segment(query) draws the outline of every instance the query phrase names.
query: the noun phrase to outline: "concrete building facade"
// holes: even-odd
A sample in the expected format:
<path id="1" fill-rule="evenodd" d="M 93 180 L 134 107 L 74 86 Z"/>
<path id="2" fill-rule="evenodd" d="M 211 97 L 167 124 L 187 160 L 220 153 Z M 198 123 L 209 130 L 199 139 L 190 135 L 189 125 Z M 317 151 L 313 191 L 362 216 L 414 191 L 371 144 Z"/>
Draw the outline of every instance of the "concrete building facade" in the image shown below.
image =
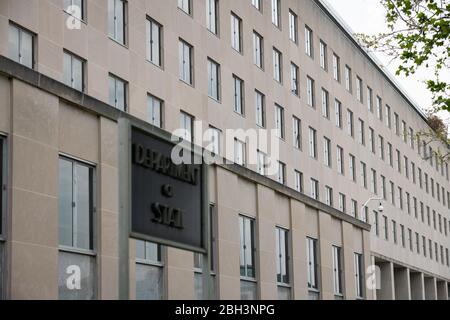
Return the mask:
<path id="1" fill-rule="evenodd" d="M 195 141 L 194 120 L 201 120 L 215 135 L 214 152 L 225 155 L 225 129 L 276 129 L 280 143 L 279 174 L 267 177 L 259 164 L 246 161 L 251 151 L 247 141 L 235 141 L 238 164 L 209 166 L 209 197 L 213 227 L 213 297 L 226 299 L 449 299 L 450 193 L 448 165 L 437 156 L 449 147 L 416 134 L 429 131 L 425 117 L 400 88 L 355 41 L 346 27 L 322 1 L 300 0 L 219 1 L 215 0 L 51 1 L 1 0 L 0 4 L 0 138 L 2 192 L 0 242 L 0 290 L 5 299 L 117 299 L 119 295 L 119 243 L 118 119 L 126 118 L 141 122 L 150 131 L 172 132 L 181 127 L 190 131 L 184 138 Z M 130 299 L 204 299 L 199 255 L 130 239 Z M 67 280 L 78 272 L 81 276 L 81 288 Z M 378 286 L 371 286 L 371 269 L 376 270 Z"/>

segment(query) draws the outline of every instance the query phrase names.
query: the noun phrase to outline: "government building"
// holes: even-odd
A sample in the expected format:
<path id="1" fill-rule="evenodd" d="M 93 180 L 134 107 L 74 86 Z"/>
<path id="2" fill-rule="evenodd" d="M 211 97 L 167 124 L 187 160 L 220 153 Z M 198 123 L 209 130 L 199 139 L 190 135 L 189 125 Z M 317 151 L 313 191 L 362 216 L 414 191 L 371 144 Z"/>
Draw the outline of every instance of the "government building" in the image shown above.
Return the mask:
<path id="1" fill-rule="evenodd" d="M 0 0 L 0 213 L 0 297 L 4 299 L 272 299 L 308 299 L 449 300 L 450 188 L 448 164 L 438 155 L 448 153 L 450 147 L 430 138 L 426 116 L 376 60 L 360 46 L 345 23 L 321 0 Z M 200 195 L 207 205 L 209 263 L 205 262 L 206 255 L 124 235 L 126 221 L 121 161 L 124 149 L 121 140 L 121 123 L 134 123 L 150 136 L 169 137 L 177 129 L 184 129 L 183 141 L 195 143 L 224 158 L 228 148 L 234 150 L 233 164 L 219 162 L 207 165 L 205 189 Z M 270 152 L 245 138 L 225 142 L 227 129 L 264 129 L 275 132 L 279 153 L 275 175 L 266 171 Z M 198 182 L 187 168 L 185 174 L 173 171 L 169 173 L 181 183 Z M 183 229 L 181 216 L 174 211 L 167 224 Z M 211 143 L 198 138 L 204 133 L 193 129 L 200 120 Z M 171 197 L 170 187 L 162 192 Z"/>

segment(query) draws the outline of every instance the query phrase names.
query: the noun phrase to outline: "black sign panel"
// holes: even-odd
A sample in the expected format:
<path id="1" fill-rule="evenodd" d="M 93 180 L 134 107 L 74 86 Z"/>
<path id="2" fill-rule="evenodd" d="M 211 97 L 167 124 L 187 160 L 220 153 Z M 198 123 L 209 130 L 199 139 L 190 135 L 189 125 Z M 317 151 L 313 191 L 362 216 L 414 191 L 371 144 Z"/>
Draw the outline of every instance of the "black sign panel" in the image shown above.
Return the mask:
<path id="1" fill-rule="evenodd" d="M 174 144 L 163 139 L 148 134 L 136 128 L 132 128 L 131 137 L 131 202 L 132 215 L 131 220 L 131 236 L 137 238 L 151 240 L 162 243 L 175 246 L 200 250 L 204 247 L 202 240 L 202 227 L 204 204 L 203 186 L 204 174 L 203 164 L 175 164 L 171 158 L 172 151 Z M 193 152 L 185 150 L 182 152 L 189 152 L 189 158 L 193 160 L 195 156 Z"/>

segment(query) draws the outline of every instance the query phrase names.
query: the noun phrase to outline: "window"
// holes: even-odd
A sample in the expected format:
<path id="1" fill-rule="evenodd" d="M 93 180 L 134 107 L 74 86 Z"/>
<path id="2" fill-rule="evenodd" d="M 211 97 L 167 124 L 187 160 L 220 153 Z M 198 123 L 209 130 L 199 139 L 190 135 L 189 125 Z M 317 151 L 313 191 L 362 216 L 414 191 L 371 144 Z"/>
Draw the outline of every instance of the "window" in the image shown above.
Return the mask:
<path id="1" fill-rule="evenodd" d="M 361 145 L 365 145 L 365 125 L 363 120 L 359 119 L 359 142 Z"/>
<path id="2" fill-rule="evenodd" d="M 342 297 L 343 293 L 342 278 L 343 269 L 342 271 L 342 250 L 340 247 L 334 246 L 332 248 L 333 271 L 333 278 L 334 294 Z"/>
<path id="3" fill-rule="evenodd" d="M 218 101 L 220 100 L 220 65 L 211 59 L 209 57 L 207 62 L 208 76 L 208 93 L 209 97 Z"/>
<path id="4" fill-rule="evenodd" d="M 335 117 L 336 127 L 341 128 L 342 128 L 342 106 L 340 101 L 336 99 L 335 100 Z"/>
<path id="5" fill-rule="evenodd" d="M 401 237 L 401 245 L 404 249 L 405 247 L 405 232 L 404 225 L 400 225 Z"/>
<path id="6" fill-rule="evenodd" d="M 147 49 L 146 56 L 147 60 L 158 66 L 162 67 L 162 52 L 163 46 L 162 41 L 163 31 L 162 33 L 163 27 L 159 23 L 152 19 L 148 18 L 147 17 L 146 24 Z"/>
<path id="7" fill-rule="evenodd" d="M 74 89 L 80 91 L 84 91 L 84 76 L 85 70 L 84 72 L 85 61 L 82 59 L 66 51 L 64 53 L 64 83 Z"/>
<path id="8" fill-rule="evenodd" d="M 390 183 L 390 196 L 391 204 L 395 206 L 395 191 L 394 184 L 391 180 Z"/>
<path id="9" fill-rule="evenodd" d="M 382 103 L 382 99 L 378 96 L 377 95 L 376 100 L 377 117 L 380 121 L 383 121 L 383 116 Z"/>
<path id="10" fill-rule="evenodd" d="M 405 121 L 402 121 L 402 124 L 401 131 L 402 129 L 401 133 L 402 131 L 403 140 L 406 144 L 407 140 L 407 136 L 406 123 Z M 430 157 L 432 155 L 431 151 L 430 153 Z"/>
<path id="11" fill-rule="evenodd" d="M 403 189 L 400 187 L 398 187 L 398 199 L 399 207 L 402 211 L 403 209 Z"/>
<path id="12" fill-rule="evenodd" d="M 257 298 L 257 292 L 256 294 L 257 285 L 254 281 L 256 278 L 256 265 L 255 254 L 256 250 L 255 241 L 255 220 L 242 216 L 239 217 L 240 237 L 240 264 L 241 286 L 241 300 L 253 300 Z"/>
<path id="13" fill-rule="evenodd" d="M 416 243 L 416 251 L 419 255 L 420 253 L 420 237 L 418 233 L 416 231 L 415 235 Z"/>
<path id="14" fill-rule="evenodd" d="M 244 81 L 235 75 L 233 75 L 233 79 L 234 99 L 234 111 L 239 114 L 242 115 L 244 114 Z"/>
<path id="15" fill-rule="evenodd" d="M 303 177 L 303 173 L 299 171 L 295 170 L 295 189 L 297 192 L 304 193 Z"/>
<path id="16" fill-rule="evenodd" d="M 94 186 L 95 182 L 94 175 L 94 168 L 79 162 L 65 158 L 60 158 L 59 163 L 59 243 L 60 247 L 59 258 L 59 298 L 63 300 L 70 299 L 94 299 L 96 290 L 95 285 L 95 268 L 94 237 L 93 230 L 95 230 L 94 223 L 95 201 Z M 81 267 L 84 276 L 81 281 L 81 290 L 69 290 L 66 285 L 67 275 L 66 270 L 71 265 L 77 265 Z"/>
<path id="17" fill-rule="evenodd" d="M 391 128 L 391 110 L 390 106 L 386 105 L 385 108 L 385 122 L 387 127 L 390 128 Z"/>
<path id="18" fill-rule="evenodd" d="M 352 199 L 351 202 L 351 215 L 356 218 L 358 217 L 358 205 L 357 201 Z M 367 208 L 366 206 L 365 208 Z"/>
<path id="19" fill-rule="evenodd" d="M 413 183 L 416 184 L 416 170 L 415 163 L 413 162 L 411 162 L 411 174 Z"/>
<path id="20" fill-rule="evenodd" d="M 392 145 L 393 144 L 389 143 L 387 145 L 387 153 L 388 161 L 390 166 L 393 167 L 393 152 Z"/>
<path id="21" fill-rule="evenodd" d="M 184 41 L 180 39 L 179 42 L 179 60 L 180 58 L 179 65 L 180 79 L 188 84 L 193 85 L 193 49 L 191 45 Z"/>
<path id="22" fill-rule="evenodd" d="M 358 253 L 354 253 L 354 262 L 355 276 L 356 296 L 359 298 L 364 298 L 364 291 L 363 293 L 364 287 L 364 276 L 363 259 L 363 255 Z"/>
<path id="23" fill-rule="evenodd" d="M 433 251 L 432 240 L 430 239 L 428 240 L 429 244 L 429 254 L 431 261 L 433 258 Z"/>
<path id="24" fill-rule="evenodd" d="M 308 289 L 316 291 L 320 290 L 319 289 L 318 264 L 318 240 L 310 238 L 307 238 L 306 248 L 307 258 L 307 275 Z"/>
<path id="25" fill-rule="evenodd" d="M 237 139 L 235 139 L 234 148 L 235 149 L 234 151 L 235 163 L 242 166 L 245 166 L 246 160 L 246 150 L 245 143 Z"/>
<path id="26" fill-rule="evenodd" d="M 327 71 L 328 69 L 328 57 L 327 48 L 327 44 L 321 40 L 320 43 L 320 65 L 323 70 Z"/>
<path id="27" fill-rule="evenodd" d="M 381 160 L 384 160 L 384 139 L 380 134 L 379 137 L 379 146 L 378 144 L 379 152 L 379 156 Z"/>
<path id="28" fill-rule="evenodd" d="M 302 143 L 301 124 L 301 120 L 297 118 L 294 115 L 293 120 L 293 144 L 295 148 L 300 149 L 302 148 Z"/>
<path id="29" fill-rule="evenodd" d="M 369 133 L 370 149 L 372 153 L 375 153 L 376 152 L 375 143 L 375 135 L 374 131 L 370 126 L 369 128 Z"/>
<path id="30" fill-rule="evenodd" d="M 308 75 L 307 80 L 307 104 L 311 107 L 315 107 L 315 81 L 311 78 Z"/>
<path id="31" fill-rule="evenodd" d="M 336 81 L 340 82 L 340 59 L 334 52 L 333 54 L 333 77 Z"/>
<path id="32" fill-rule="evenodd" d="M 305 52 L 308 56 L 312 58 L 314 57 L 313 42 L 313 31 L 307 26 L 305 26 Z"/>
<path id="33" fill-rule="evenodd" d="M 281 139 L 284 139 L 285 137 L 284 122 L 284 109 L 280 106 L 276 104 L 275 105 L 275 110 L 276 108 L 275 117 L 275 127 L 277 131 L 277 137 Z"/>
<path id="34" fill-rule="evenodd" d="M 347 132 L 350 137 L 353 137 L 354 135 L 354 121 L 353 112 L 349 109 L 347 109 Z"/>
<path id="35" fill-rule="evenodd" d="M 344 149 L 339 146 L 337 146 L 337 167 L 338 173 L 344 175 Z"/>
<path id="36" fill-rule="evenodd" d="M 258 67 L 262 69 L 263 67 L 263 59 L 264 61 L 263 54 L 263 37 L 256 32 L 254 30 L 253 34 L 254 58 L 254 64 Z"/>
<path id="37" fill-rule="evenodd" d="M 109 76 L 109 104 L 114 107 L 122 111 L 127 112 L 127 93 L 128 83 L 125 81 L 111 74 Z"/>
<path id="38" fill-rule="evenodd" d="M 356 182 L 356 162 L 355 155 L 354 157 L 351 153 L 349 156 L 349 165 L 350 179 L 355 182 Z"/>
<path id="39" fill-rule="evenodd" d="M 330 118 L 329 103 L 329 95 L 328 91 L 323 88 L 322 88 L 321 92 L 322 102 L 322 116 L 328 119 Z"/>
<path id="40" fill-rule="evenodd" d="M 163 127 L 163 101 L 151 95 L 148 95 L 147 100 L 147 121 L 154 126 L 161 128 Z"/>
<path id="41" fill-rule="evenodd" d="M 231 44 L 233 49 L 234 49 L 240 53 L 242 53 L 242 20 L 238 16 L 233 13 L 231 13 Z"/>
<path id="42" fill-rule="evenodd" d="M 281 26 L 281 18 L 280 11 L 281 1 L 279 0 L 271 0 L 272 6 L 272 22 L 276 27 L 280 28 Z"/>
<path id="43" fill-rule="evenodd" d="M 408 228 L 409 246 L 410 251 L 413 251 L 413 241 L 412 230 Z"/>
<path id="44" fill-rule="evenodd" d="M 409 140 L 410 146 L 413 150 L 414 148 L 414 131 L 410 126 L 409 131 Z"/>
<path id="45" fill-rule="evenodd" d="M 178 0 L 178 8 L 179 8 L 187 14 L 190 15 L 192 14 L 192 5 L 191 0 Z"/>
<path id="46" fill-rule="evenodd" d="M 297 43 L 298 39 L 298 19 L 296 14 L 291 10 L 289 10 L 289 38 L 295 43 Z"/>
<path id="47" fill-rule="evenodd" d="M 367 106 L 369 111 L 372 112 L 373 112 L 373 92 L 371 88 L 369 87 L 367 87 Z"/>
<path id="48" fill-rule="evenodd" d="M 259 11 L 261 11 L 262 7 L 261 2 L 261 0 L 252 0 L 252 5 Z"/>
<path id="49" fill-rule="evenodd" d="M 387 199 L 386 186 L 386 180 L 385 176 L 381 175 L 380 177 L 381 179 L 381 194 L 383 199 L 385 200 Z"/>
<path id="50" fill-rule="evenodd" d="M 351 69 L 350 67 L 346 65 L 345 68 L 345 87 L 347 91 L 351 93 L 352 91 L 352 74 Z"/>
<path id="51" fill-rule="evenodd" d="M 208 141 L 209 143 L 206 149 L 210 151 L 213 155 L 220 155 L 220 139 L 221 131 L 218 129 L 211 126 L 210 126 L 207 131 L 208 137 Z"/>
<path id="52" fill-rule="evenodd" d="M 275 231 L 276 231 L 276 242 L 277 250 L 276 254 L 277 266 L 277 284 L 289 285 L 290 281 L 289 262 L 290 259 L 289 254 L 289 232 L 288 230 L 277 227 Z"/>
<path id="53" fill-rule="evenodd" d="M 358 76 L 357 75 L 356 88 L 356 92 L 357 98 L 359 102 L 363 103 L 363 91 L 362 86 L 363 88 L 363 83 L 362 79 Z"/>
<path id="54" fill-rule="evenodd" d="M 394 112 L 394 123 L 395 133 L 396 135 L 400 135 L 400 129 L 399 118 L 398 114 Z"/>
<path id="55" fill-rule="evenodd" d="M 255 104 L 256 102 L 256 123 L 258 126 L 265 127 L 266 122 L 265 111 L 265 96 L 261 93 L 259 91 L 255 91 L 256 99 Z"/>
<path id="56" fill-rule="evenodd" d="M 183 135 L 180 137 L 189 142 L 193 142 L 193 128 L 194 118 L 186 113 L 184 112 L 180 112 L 180 128 L 183 129 Z"/>
<path id="57" fill-rule="evenodd" d="M 207 29 L 214 34 L 218 35 L 219 27 L 219 1 L 217 0 L 206 0 L 207 2 L 207 6 L 206 10 L 207 16 Z"/>
<path id="58" fill-rule="evenodd" d="M 285 184 L 286 176 L 286 165 L 283 163 L 279 161 L 278 162 L 277 178 L 277 182 L 281 184 Z"/>
<path id="59" fill-rule="evenodd" d="M 121 44 L 126 45 L 126 29 L 127 23 L 126 19 L 127 5 L 127 1 L 121 0 L 108 0 L 108 23 L 109 37 Z"/>
<path id="60" fill-rule="evenodd" d="M 331 167 L 332 163 L 331 154 L 331 140 L 326 137 L 324 137 L 324 163 L 327 167 Z"/>
<path id="61" fill-rule="evenodd" d="M 312 178 L 311 179 L 311 198 L 318 200 L 319 200 L 319 185 L 318 181 Z"/>
<path id="62" fill-rule="evenodd" d="M 371 191 L 373 194 L 377 194 L 378 193 L 377 182 L 377 173 L 375 169 L 371 169 Z"/>
<path id="63" fill-rule="evenodd" d="M 279 51 L 275 48 L 273 48 L 273 74 L 274 80 L 275 80 L 280 83 L 282 82 L 282 55 L 280 51 Z"/>
<path id="64" fill-rule="evenodd" d="M 397 228 L 396 221 L 392 220 L 391 222 L 392 228 L 392 235 L 394 244 L 397 244 Z"/>
<path id="65" fill-rule="evenodd" d="M 385 216 L 383 216 L 384 235 L 384 238 L 387 242 L 389 239 L 389 235 L 388 222 L 388 218 Z"/>
<path id="66" fill-rule="evenodd" d="M 361 170 L 361 178 L 362 186 L 367 189 L 367 177 L 366 164 L 364 162 L 360 162 Z"/>
<path id="67" fill-rule="evenodd" d="M 401 172 L 401 167 L 402 169 L 401 162 L 401 157 L 400 152 L 397 148 L 396 152 L 396 156 L 397 170 L 400 174 Z"/>
<path id="68" fill-rule="evenodd" d="M 309 154 L 311 158 L 317 159 L 317 131 L 314 129 L 310 127 L 309 128 Z"/>
<path id="69" fill-rule="evenodd" d="M 294 95 L 299 96 L 300 92 L 299 91 L 299 67 L 293 63 L 291 61 L 291 91 Z"/>
<path id="70" fill-rule="evenodd" d="M 258 150 L 257 153 L 257 170 L 259 174 L 265 176 L 266 174 L 266 155 L 262 152 Z"/>
<path id="71" fill-rule="evenodd" d="M 425 236 L 422 236 L 422 250 L 424 257 L 427 257 L 427 253 L 426 240 Z"/>
<path id="72" fill-rule="evenodd" d="M 86 18 L 86 7 L 85 0 L 64 0 L 64 8 L 65 12 L 71 15 L 75 18 L 79 20 L 84 21 Z M 74 5 L 80 11 L 76 10 L 77 11 L 70 10 Z"/>
<path id="73" fill-rule="evenodd" d="M 340 193 L 339 194 L 339 210 L 344 213 L 346 212 L 346 196 L 344 194 Z"/>
<path id="74" fill-rule="evenodd" d="M 13 60 L 29 68 L 34 68 L 35 64 L 35 46 L 36 36 L 30 32 L 14 24 L 10 23 L 9 28 L 9 57 Z"/>
<path id="75" fill-rule="evenodd" d="M 162 300 L 164 296 L 163 293 L 164 281 L 163 274 L 164 268 L 162 256 L 162 249 L 160 245 L 146 241 L 136 240 L 136 300 Z"/>
<path id="76" fill-rule="evenodd" d="M 331 187 L 327 186 L 325 186 L 325 204 L 331 207 L 333 206 L 333 189 Z"/>
<path id="77" fill-rule="evenodd" d="M 404 170 L 406 178 L 409 179 L 409 161 L 407 157 L 405 155 L 404 158 Z"/>

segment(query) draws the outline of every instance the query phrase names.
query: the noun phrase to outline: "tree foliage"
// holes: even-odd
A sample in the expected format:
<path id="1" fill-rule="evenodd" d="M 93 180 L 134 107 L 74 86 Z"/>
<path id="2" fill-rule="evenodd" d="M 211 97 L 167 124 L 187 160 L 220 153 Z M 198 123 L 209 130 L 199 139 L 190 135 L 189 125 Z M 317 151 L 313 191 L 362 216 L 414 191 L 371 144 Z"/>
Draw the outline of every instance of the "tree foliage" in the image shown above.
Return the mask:
<path id="1" fill-rule="evenodd" d="M 380 0 L 386 11 L 386 21 L 389 32 L 373 35 L 360 34 L 357 35 L 363 45 L 369 48 L 386 54 L 399 61 L 400 65 L 396 73 L 408 76 L 415 73 L 421 67 L 434 68 L 434 78 L 426 80 L 426 84 L 433 96 L 433 104 L 432 109 L 436 111 L 445 110 L 450 112 L 450 85 L 449 81 L 450 75 L 450 0 Z"/>

